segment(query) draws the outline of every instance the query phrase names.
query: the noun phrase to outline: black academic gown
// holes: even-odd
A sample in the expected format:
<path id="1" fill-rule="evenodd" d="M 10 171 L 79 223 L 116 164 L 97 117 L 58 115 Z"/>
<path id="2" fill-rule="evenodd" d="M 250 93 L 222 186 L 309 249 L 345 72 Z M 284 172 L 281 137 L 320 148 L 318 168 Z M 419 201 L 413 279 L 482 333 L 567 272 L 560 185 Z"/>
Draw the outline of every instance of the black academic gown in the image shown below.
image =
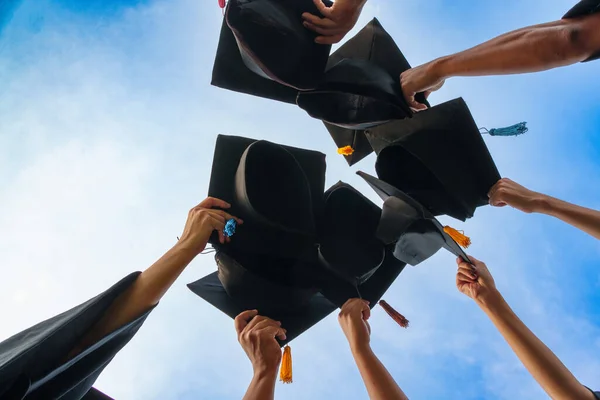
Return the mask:
<path id="1" fill-rule="evenodd" d="M 85 334 L 103 315 L 117 297 L 131 286 L 140 273 L 136 272 L 131 274 L 100 295 L 64 313 L 49 319 L 13 336 L 0 344 L 0 400 L 54 400 L 107 399 L 107 397 L 91 387 L 100 374 L 118 352 L 128 343 L 145 321 L 151 310 L 108 335 L 70 360 L 65 362 L 69 353 L 79 342 Z"/>
<path id="2" fill-rule="evenodd" d="M 576 18 L 582 17 L 596 13 L 600 13 L 600 0 L 581 0 L 571 9 L 563 16 L 563 19 Z M 600 59 L 600 50 L 586 60 L 583 61 L 586 62 Z"/>

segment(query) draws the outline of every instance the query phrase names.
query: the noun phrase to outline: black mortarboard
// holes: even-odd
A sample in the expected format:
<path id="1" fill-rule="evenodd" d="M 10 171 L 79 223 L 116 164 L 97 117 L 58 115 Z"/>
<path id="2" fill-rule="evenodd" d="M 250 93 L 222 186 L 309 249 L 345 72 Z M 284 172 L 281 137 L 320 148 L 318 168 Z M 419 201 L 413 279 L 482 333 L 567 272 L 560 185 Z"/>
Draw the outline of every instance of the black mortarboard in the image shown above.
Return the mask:
<path id="1" fill-rule="evenodd" d="M 458 243 L 453 239 L 444 226 L 424 207 L 405 193 L 389 184 L 365 173 L 358 172 L 384 201 L 381 221 L 378 228 L 377 235 L 383 242 L 394 246 L 394 255 L 397 259 L 414 266 L 426 260 L 443 247 L 457 256 L 469 260 L 467 255 Z"/>
<path id="2" fill-rule="evenodd" d="M 325 180 L 325 157 L 322 153 L 239 137 L 219 135 L 216 143 L 209 189 L 209 196 L 221 199 L 231 204 L 230 213 L 244 220 L 244 224 L 238 228 L 235 240 L 228 246 L 231 250 L 289 258 L 294 258 L 313 245 L 316 239 L 316 221 L 322 210 L 322 198 Z M 218 243 L 213 236 L 211 243 L 218 247 Z"/>
<path id="3" fill-rule="evenodd" d="M 92 388 L 83 398 L 82 400 L 114 400 L 114 399 L 94 388 Z"/>
<path id="4" fill-rule="evenodd" d="M 188 285 L 193 292 L 232 318 L 246 310 L 257 309 L 260 314 L 281 322 L 286 331 L 286 340 L 279 342 L 283 346 L 338 308 L 317 291 L 316 287 L 311 287 L 309 280 L 310 274 L 307 270 L 312 268 L 307 262 L 280 259 L 264 256 L 239 255 L 247 261 L 244 265 L 222 251 L 218 251 L 215 257 L 218 267 L 218 271 Z M 234 236 L 232 243 L 239 238 Z"/>
<path id="5" fill-rule="evenodd" d="M 313 117 L 323 120 L 338 147 L 351 146 L 361 140 L 354 137 L 363 135 L 361 129 L 392 120 L 410 117 L 412 113 L 402 94 L 400 82 L 400 73 L 410 69 L 410 65 L 390 35 L 386 32 L 377 19 L 373 19 L 359 33 L 349 40 L 330 56 L 327 66 L 327 71 L 321 84 L 316 90 L 299 93 L 297 103 Z M 371 148 L 354 148 L 355 154 L 346 158 L 351 165 L 370 154 Z M 428 105 L 423 94 L 419 94 L 416 99 Z M 336 129 L 336 125 L 341 126 L 344 130 Z"/>
<path id="6" fill-rule="evenodd" d="M 5 340 L 0 343 L 0 399 L 108 399 L 108 397 L 93 397 L 98 394 L 92 387 L 99 375 L 121 349 L 128 343 L 145 321 L 151 310 L 106 336 L 100 341 L 91 345 L 71 359 L 67 357 L 79 344 L 82 338 L 104 315 L 116 299 L 134 283 L 140 273 L 136 272 L 128 276 L 100 295 L 72 309 L 38 324 Z"/>
<path id="7" fill-rule="evenodd" d="M 230 0 L 227 6 L 213 70 L 212 84 L 219 87 L 280 101 L 295 103 L 297 91 L 315 88 L 323 75 L 331 47 L 315 43 L 316 34 L 303 26 L 301 15 L 306 12 L 320 16 L 313 0 Z"/>
<path id="8" fill-rule="evenodd" d="M 385 253 L 384 244 L 375 237 L 382 210 L 351 186 L 340 181 L 325 193 L 323 218 L 320 224 L 319 243 L 319 257 L 321 264 L 335 273 L 340 277 L 354 285 L 363 283 L 372 276 L 384 261 Z"/>
<path id="9" fill-rule="evenodd" d="M 228 243 L 223 245 L 214 240 L 218 271 L 190 284 L 190 290 L 233 318 L 243 311 L 256 308 L 261 315 L 280 321 L 287 331 L 285 344 L 312 326 L 350 298 L 357 297 L 365 290 L 363 297 L 373 301 L 373 306 L 406 265 L 393 257 L 391 252 L 392 246 L 387 246 L 377 238 L 377 230 L 380 224 L 382 210 L 348 184 L 340 182 L 324 192 L 325 157 L 320 153 L 247 138 L 220 135 L 217 139 L 209 195 L 229 202 L 233 206 L 227 211 L 245 221 Z M 298 238 L 292 230 L 300 226 L 306 231 L 316 226 L 315 233 L 305 235 L 303 230 Z M 257 201 L 265 202 L 268 208 L 243 206 L 244 202 L 251 204 Z M 242 176 L 247 180 L 242 191 L 239 182 Z M 269 215 L 266 222 L 253 214 Z M 242 197 L 235 193 L 249 193 Z M 306 184 L 311 190 L 306 194 Z M 280 218 L 287 213 L 286 220 Z"/>
<path id="10" fill-rule="evenodd" d="M 433 107 L 418 113 L 412 118 L 393 122 L 367 130 L 365 133 L 377 155 L 376 170 L 379 178 L 404 192 L 421 204 L 434 215 L 448 215 L 463 221 L 473 216 L 476 207 L 488 204 L 487 194 L 492 186 L 500 179 L 500 175 L 465 102 L 460 98 Z"/>

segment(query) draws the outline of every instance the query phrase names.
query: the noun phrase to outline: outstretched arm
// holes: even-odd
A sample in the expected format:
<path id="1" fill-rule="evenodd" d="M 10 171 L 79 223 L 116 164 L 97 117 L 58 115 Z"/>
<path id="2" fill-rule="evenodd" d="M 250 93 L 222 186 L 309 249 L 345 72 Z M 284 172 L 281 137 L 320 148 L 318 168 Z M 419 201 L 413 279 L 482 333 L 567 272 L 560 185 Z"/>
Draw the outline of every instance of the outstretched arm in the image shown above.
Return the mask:
<path id="1" fill-rule="evenodd" d="M 239 342 L 251 362 L 253 369 L 253 377 L 244 397 L 243 400 L 273 400 L 274 396 L 278 367 L 282 358 L 281 350 L 276 338 L 282 340 L 286 340 L 286 330 L 281 327 L 281 323 L 259 315 L 257 310 L 248 310 L 240 314 L 236 317 L 234 322 Z"/>
<path id="2" fill-rule="evenodd" d="M 422 109 L 426 106 L 414 101 L 415 93 L 437 90 L 443 83 L 445 79 L 458 76 L 475 76 L 531 73 L 568 65 L 583 61 L 600 51 L 600 12 L 579 18 L 565 19 L 544 24 L 527 27 L 504 34 L 484 43 L 462 52 L 440 58 L 423 65 L 404 72 L 401 77 L 403 91 L 410 106 L 416 109 Z"/>
<path id="3" fill-rule="evenodd" d="M 213 231 L 218 230 L 222 244 L 226 240 L 222 232 L 227 220 L 233 217 L 224 211 L 213 207 L 226 209 L 231 206 L 222 200 L 209 198 L 190 210 L 183 234 L 177 244 L 146 270 L 142 272 L 130 288 L 120 295 L 107 310 L 101 319 L 86 334 L 69 356 L 70 359 L 118 328 L 132 321 L 156 305 L 191 261 L 204 250 Z"/>
<path id="4" fill-rule="evenodd" d="M 594 394 L 581 384 L 556 356 L 517 316 L 508 305 L 497 289 L 490 273 L 485 264 L 470 256 L 469 257 L 475 264 L 468 264 L 461 259 L 458 259 L 457 287 L 461 292 L 474 299 L 476 303 L 487 315 L 523 364 L 534 378 L 551 398 L 557 400 L 595 400 Z"/>
<path id="5" fill-rule="evenodd" d="M 600 211 L 595 210 L 583 207 L 563 201 L 541 193 L 534 192 L 506 178 L 502 178 L 490 191 L 489 196 L 491 205 L 499 207 L 508 205 L 525 212 L 530 213 L 540 213 L 549 215 L 557 218 L 591 235 L 600 240 Z"/>
<path id="6" fill-rule="evenodd" d="M 344 304 L 339 315 L 339 322 L 348 340 L 354 358 L 371 400 L 408 400 L 406 396 L 382 363 L 373 352 L 370 346 L 370 327 L 367 321 L 370 316 L 370 310 L 367 302 L 361 299 L 350 299 Z"/>

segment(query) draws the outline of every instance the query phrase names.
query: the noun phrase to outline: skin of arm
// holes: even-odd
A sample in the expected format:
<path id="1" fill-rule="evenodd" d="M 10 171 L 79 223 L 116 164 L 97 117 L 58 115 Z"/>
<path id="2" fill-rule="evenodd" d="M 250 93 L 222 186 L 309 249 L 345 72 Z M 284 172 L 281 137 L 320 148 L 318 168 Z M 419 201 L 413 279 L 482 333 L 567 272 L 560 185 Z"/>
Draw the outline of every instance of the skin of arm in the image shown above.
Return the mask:
<path id="1" fill-rule="evenodd" d="M 600 49 L 600 14 L 593 14 L 589 16 L 573 19 L 567 19 L 524 28 L 505 34 L 465 51 L 449 56 L 438 59 L 437 64 L 442 77 L 512 74 L 535 72 L 573 64 L 587 59 Z"/>
<path id="2" fill-rule="evenodd" d="M 516 74 L 536 72 L 573 64 L 587 59 L 600 50 L 600 12 L 588 16 L 561 20 L 520 29 L 504 34 L 472 48 L 452 55 L 445 56 L 404 72 L 401 76 L 401 84 L 405 97 L 413 109 L 421 110 L 427 107 L 415 101 L 414 97 L 416 93 L 425 92 L 427 96 L 432 91 L 439 89 L 447 78 L 459 76 L 478 76 Z"/>
<path id="3" fill-rule="evenodd" d="M 226 209 L 231 205 L 219 199 L 209 198 L 190 210 L 183 234 L 177 244 L 146 270 L 141 273 L 133 284 L 114 301 L 101 318 L 86 334 L 69 355 L 69 359 L 75 356 L 110 333 L 135 319 L 156 305 L 191 261 L 204 250 L 213 231 L 218 230 L 221 243 L 227 242 L 230 238 L 225 238 L 222 232 L 227 220 L 234 217 L 239 224 L 244 222 L 215 207 Z"/>
<path id="4" fill-rule="evenodd" d="M 490 205 L 500 207 L 508 205 L 527 213 L 541 213 L 555 217 L 581 230 L 600 240 L 600 211 L 595 210 L 583 207 L 560 200 L 547 195 L 532 191 L 504 177 L 489 191 Z"/>
<path id="5" fill-rule="evenodd" d="M 274 400 L 275 384 L 279 365 L 282 358 L 281 350 L 276 338 L 286 340 L 286 330 L 281 327 L 281 323 L 270 319 L 266 317 L 258 315 L 258 310 L 248 310 L 240 314 L 235 318 L 234 323 L 239 342 L 252 364 L 253 370 L 253 377 L 245 395 L 242 400 Z"/>
<path id="6" fill-rule="evenodd" d="M 476 304 L 483 310 L 532 376 L 551 398 L 555 400 L 595 400 L 593 393 L 583 386 L 556 356 L 517 316 L 511 309 L 495 286 L 493 279 L 486 265 L 469 255 L 474 264 L 469 264 L 457 258 L 458 270 L 456 279 L 458 290 L 475 300 Z"/>
<path id="7" fill-rule="evenodd" d="M 360 299 L 350 299 L 343 306 L 339 315 L 339 322 L 348 340 L 353 356 L 371 400 L 409 400 L 390 374 L 371 349 L 370 344 L 370 327 L 367 321 L 370 316 L 370 312 L 369 303 Z"/>

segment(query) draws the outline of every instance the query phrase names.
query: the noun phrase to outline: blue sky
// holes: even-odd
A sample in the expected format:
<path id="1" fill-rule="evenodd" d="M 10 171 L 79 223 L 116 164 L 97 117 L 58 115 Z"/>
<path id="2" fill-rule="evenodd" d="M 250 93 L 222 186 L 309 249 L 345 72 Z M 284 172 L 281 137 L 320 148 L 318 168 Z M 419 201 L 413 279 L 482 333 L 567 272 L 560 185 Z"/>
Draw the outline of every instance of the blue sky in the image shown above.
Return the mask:
<path id="1" fill-rule="evenodd" d="M 354 172 L 359 169 L 373 173 L 373 155 L 351 169 L 338 155 L 324 127 L 297 108 L 218 89 L 209 85 L 221 18 L 216 1 L 172 0 L 118 1 L 26 0 L 0 2 L 0 9 L 14 3 L 14 15 L 0 19 L 0 197 L 0 255 L 3 272 L 0 290 L 1 339 L 98 294 L 130 271 L 146 268 L 174 243 L 183 226 L 188 209 L 206 196 L 215 137 L 221 133 L 265 139 L 326 152 L 328 185 L 344 179 L 380 203 Z M 411 329 L 401 330 L 379 309 L 372 314 L 373 348 L 411 399 L 544 399 L 544 395 L 482 313 L 455 289 L 455 258 L 443 251 L 416 268 L 408 268 L 384 297 L 411 320 Z M 498 286 L 520 317 L 550 346 L 585 385 L 600 388 L 599 242 L 549 217 L 483 207 L 465 224 L 444 219 L 473 237 L 472 254 L 488 263 Z M 540 191 L 593 208 L 600 208 L 600 141 L 598 137 L 600 90 L 596 62 L 533 75 L 450 80 L 431 100 L 436 104 L 462 95 L 480 126 L 499 127 L 528 120 L 530 132 L 517 138 L 485 138 L 502 175 Z M 210 254 L 195 259 L 136 336 L 99 378 L 96 386 L 118 399 L 240 399 L 251 377 L 251 368 L 236 340 L 231 320 L 192 294 L 184 285 L 217 269 Z M 482 2 L 466 1 L 414 1 L 369 0 L 357 29 L 377 15 L 413 65 L 467 47 L 514 28 L 558 18 L 575 3 L 571 0 Z M 276 397 L 283 399 L 366 399 L 366 394 L 334 315 L 294 341 L 294 385 L 277 385 Z"/>

